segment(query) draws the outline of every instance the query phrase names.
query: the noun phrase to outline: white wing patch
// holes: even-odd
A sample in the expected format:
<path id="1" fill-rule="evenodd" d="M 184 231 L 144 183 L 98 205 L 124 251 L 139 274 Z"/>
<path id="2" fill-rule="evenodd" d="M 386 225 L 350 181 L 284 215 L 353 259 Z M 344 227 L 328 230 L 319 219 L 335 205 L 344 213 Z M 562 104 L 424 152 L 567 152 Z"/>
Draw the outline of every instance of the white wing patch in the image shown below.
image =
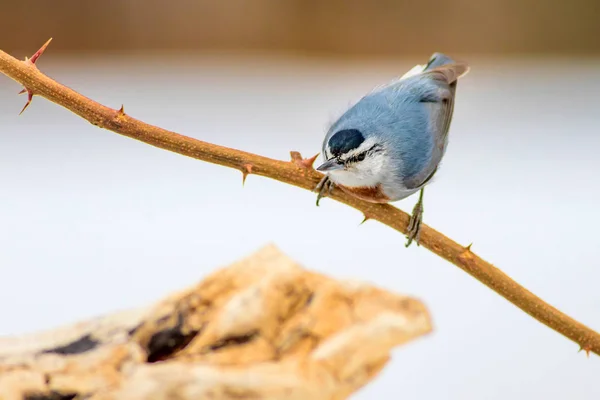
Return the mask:
<path id="1" fill-rule="evenodd" d="M 427 65 L 417 65 L 403 75 L 399 80 L 400 80 L 411 77 L 423 72 L 426 66 Z"/>
<path id="2" fill-rule="evenodd" d="M 372 89 L 371 93 L 377 92 L 394 85 L 401 81 L 405 79 L 419 74 L 423 72 L 427 65 L 416 65 L 400 77 L 392 80 L 391 81 L 381 85 L 379 85 Z"/>

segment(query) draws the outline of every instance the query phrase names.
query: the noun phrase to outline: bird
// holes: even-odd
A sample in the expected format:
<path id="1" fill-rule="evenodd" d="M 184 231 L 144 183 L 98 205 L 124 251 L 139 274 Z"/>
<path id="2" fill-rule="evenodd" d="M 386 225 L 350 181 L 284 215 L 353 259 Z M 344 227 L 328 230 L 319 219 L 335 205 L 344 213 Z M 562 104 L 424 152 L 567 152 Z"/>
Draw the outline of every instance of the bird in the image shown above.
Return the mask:
<path id="1" fill-rule="evenodd" d="M 417 65 L 399 78 L 376 88 L 361 98 L 330 126 L 323 141 L 321 154 L 324 162 L 315 169 L 326 174 L 316 186 L 318 207 L 321 198 L 326 197 L 336 187 L 353 196 L 372 203 L 387 203 L 400 200 L 419 192 L 419 198 L 413 209 L 408 226 L 406 248 L 414 241 L 419 247 L 420 233 L 423 216 L 423 198 L 425 186 L 429 184 L 438 170 L 448 144 L 448 135 L 454 111 L 457 81 L 470 71 L 468 63 L 455 61 L 443 53 L 435 52 L 425 65 Z"/>

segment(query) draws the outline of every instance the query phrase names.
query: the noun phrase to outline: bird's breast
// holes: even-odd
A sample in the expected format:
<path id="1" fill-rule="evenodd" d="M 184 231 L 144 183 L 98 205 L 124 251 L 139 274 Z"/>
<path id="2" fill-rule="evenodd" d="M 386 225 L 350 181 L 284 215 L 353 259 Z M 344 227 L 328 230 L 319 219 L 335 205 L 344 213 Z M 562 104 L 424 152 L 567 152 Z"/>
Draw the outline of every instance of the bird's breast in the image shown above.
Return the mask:
<path id="1" fill-rule="evenodd" d="M 350 187 L 337 184 L 340 189 L 349 194 L 362 200 L 374 203 L 388 203 L 391 199 L 385 194 L 381 184 L 379 184 L 373 187 Z"/>

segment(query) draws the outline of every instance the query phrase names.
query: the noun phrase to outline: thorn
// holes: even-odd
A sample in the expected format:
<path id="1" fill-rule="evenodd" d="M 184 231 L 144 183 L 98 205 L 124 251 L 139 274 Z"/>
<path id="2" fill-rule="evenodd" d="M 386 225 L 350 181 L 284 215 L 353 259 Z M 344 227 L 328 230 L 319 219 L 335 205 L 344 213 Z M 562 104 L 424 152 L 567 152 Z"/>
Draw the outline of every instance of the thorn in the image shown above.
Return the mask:
<path id="1" fill-rule="evenodd" d="M 370 219 L 365 213 L 364 218 L 360 224 L 358 225 L 363 225 L 364 223 Z"/>
<path id="2" fill-rule="evenodd" d="M 297 161 L 301 161 L 302 159 L 302 157 L 300 153 L 296 151 L 290 151 L 290 155 L 291 159 L 293 162 Z"/>
<path id="3" fill-rule="evenodd" d="M 578 353 L 582 351 L 586 351 L 585 352 L 588 359 L 590 354 L 591 348 L 589 345 L 580 345 L 580 350 L 579 348 Z"/>
<path id="4" fill-rule="evenodd" d="M 299 152 L 295 151 L 291 151 L 290 154 L 292 162 L 299 167 L 308 169 L 312 169 L 315 161 L 319 155 L 321 153 L 318 153 L 312 157 L 310 158 L 304 159 Z"/>
<path id="5" fill-rule="evenodd" d="M 39 58 L 44 52 L 52 40 L 52 38 L 51 38 L 29 59 L 26 58 L 25 61 L 34 65 Z"/>
<path id="6" fill-rule="evenodd" d="M 313 169 L 313 167 L 314 163 L 320 154 L 321 153 L 318 153 L 313 156 L 313 157 L 305 159 L 304 158 L 301 162 L 302 166 L 308 169 Z"/>
<path id="7" fill-rule="evenodd" d="M 31 103 L 33 96 L 33 92 L 28 89 L 23 89 L 27 92 L 28 96 L 28 100 L 27 102 L 19 114 L 20 115 L 26 110 Z"/>
<path id="8" fill-rule="evenodd" d="M 242 184 L 244 187 L 247 176 L 252 173 L 252 165 L 250 164 L 244 164 L 242 168 L 243 180 Z"/>
<path id="9" fill-rule="evenodd" d="M 469 252 L 471 251 L 471 246 L 472 248 L 473 243 L 470 243 L 469 245 L 465 247 L 465 250 Z"/>
<path id="10" fill-rule="evenodd" d="M 126 116 L 124 109 L 124 105 L 123 104 L 119 110 L 118 109 L 115 118 L 116 120 L 121 121 L 125 120 L 125 116 Z"/>
<path id="11" fill-rule="evenodd" d="M 51 38 L 30 58 L 25 57 L 25 62 L 31 65 L 35 66 L 35 63 L 44 52 L 52 40 Z M 31 103 L 34 94 L 33 91 L 27 88 L 23 88 L 18 94 L 22 94 L 27 93 L 28 95 L 28 100 L 27 102 L 19 114 L 20 115 L 26 110 Z"/>

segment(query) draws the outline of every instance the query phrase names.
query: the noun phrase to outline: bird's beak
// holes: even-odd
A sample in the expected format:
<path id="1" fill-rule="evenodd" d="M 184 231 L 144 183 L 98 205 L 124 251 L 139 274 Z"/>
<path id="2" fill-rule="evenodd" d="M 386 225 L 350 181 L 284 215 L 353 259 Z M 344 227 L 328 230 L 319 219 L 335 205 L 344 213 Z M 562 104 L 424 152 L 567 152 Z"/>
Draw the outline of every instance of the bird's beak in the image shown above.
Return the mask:
<path id="1" fill-rule="evenodd" d="M 334 158 L 331 159 L 326 161 L 318 167 L 315 169 L 322 172 L 326 172 L 330 171 L 339 170 L 344 168 L 345 167 Z"/>

